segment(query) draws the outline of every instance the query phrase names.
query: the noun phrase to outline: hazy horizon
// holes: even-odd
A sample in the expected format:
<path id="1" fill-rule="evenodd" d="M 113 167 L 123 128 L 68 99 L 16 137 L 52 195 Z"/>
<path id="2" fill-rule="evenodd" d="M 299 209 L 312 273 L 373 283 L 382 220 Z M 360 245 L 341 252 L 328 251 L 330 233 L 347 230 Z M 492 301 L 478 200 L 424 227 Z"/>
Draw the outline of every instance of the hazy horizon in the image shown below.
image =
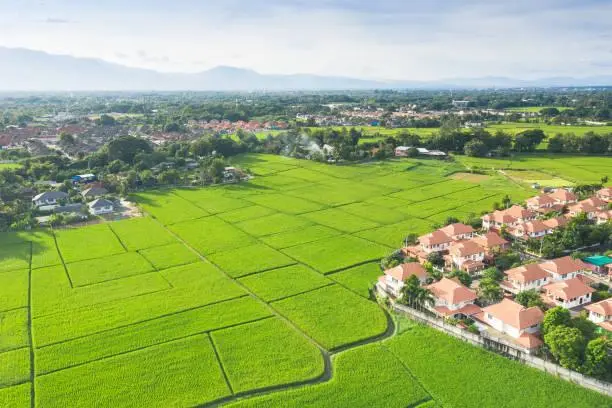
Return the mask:
<path id="1" fill-rule="evenodd" d="M 122 2 L 111 0 L 102 4 L 86 1 L 77 3 L 66 0 L 25 0 L 19 3 L 0 1 L 0 46 L 31 49 L 56 54 L 99 59 L 126 66 L 168 72 L 194 73 L 220 66 L 228 66 L 254 70 L 263 74 L 308 74 L 382 80 L 406 80 L 429 81 L 451 78 L 500 77 L 529 79 L 564 76 L 584 77 L 609 74 L 612 63 L 612 2 L 600 0 L 545 0 L 537 3 L 520 0 L 506 4 L 494 4 L 480 0 L 469 0 L 461 3 L 442 0 L 425 2 L 384 0 L 374 3 L 357 0 L 278 0 L 262 1 L 228 0 L 220 4 L 190 0 L 180 0 L 170 3 L 159 0 Z"/>

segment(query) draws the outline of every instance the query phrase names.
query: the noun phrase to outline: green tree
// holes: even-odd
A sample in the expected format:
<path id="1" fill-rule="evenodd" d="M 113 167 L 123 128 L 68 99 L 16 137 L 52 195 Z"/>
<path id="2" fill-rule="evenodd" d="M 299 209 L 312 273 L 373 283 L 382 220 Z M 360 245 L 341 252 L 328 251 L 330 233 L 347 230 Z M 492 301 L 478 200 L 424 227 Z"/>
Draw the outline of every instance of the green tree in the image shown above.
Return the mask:
<path id="1" fill-rule="evenodd" d="M 611 345 L 609 340 L 603 337 L 602 337 L 589 341 L 586 347 L 585 354 L 585 359 L 583 372 L 588 375 L 605 380 L 612 378 L 612 359 L 608 353 L 608 349 Z"/>
<path id="2" fill-rule="evenodd" d="M 501 300 L 503 297 L 503 292 L 497 281 L 489 277 L 485 277 L 480 280 L 478 287 L 478 295 L 480 299 L 487 303 L 494 303 Z"/>
<path id="3" fill-rule="evenodd" d="M 564 326 L 569 327 L 571 323 L 571 316 L 569 311 L 559 306 L 557 306 L 547 311 L 544 317 L 542 325 L 542 329 L 544 333 L 551 331 L 556 327 L 560 326 Z"/>
<path id="4" fill-rule="evenodd" d="M 520 304 L 525 307 L 540 307 L 542 310 L 544 307 L 544 303 L 542 300 L 540 294 L 536 290 L 532 289 L 532 290 L 523 291 L 517 294 L 515 298 L 516 302 Z"/>
<path id="5" fill-rule="evenodd" d="M 552 354 L 559 362 L 562 366 L 573 370 L 580 371 L 582 364 L 585 347 L 585 340 L 579 329 L 562 325 L 558 325 L 550 330 L 546 331 L 544 338 Z"/>
<path id="6" fill-rule="evenodd" d="M 107 145 L 108 156 L 109 160 L 120 160 L 126 163 L 133 164 L 135 156 L 140 153 L 152 153 L 153 149 L 150 143 L 144 139 L 132 136 L 123 136 L 110 141 Z"/>
<path id="7" fill-rule="evenodd" d="M 401 294 L 400 302 L 406 304 L 415 304 L 420 305 L 433 304 L 433 298 L 431 292 L 427 289 L 422 287 L 419 280 L 415 275 L 412 275 L 404 282 L 404 286 L 402 287 L 400 292 Z"/>
<path id="8" fill-rule="evenodd" d="M 459 270 L 455 269 L 449 274 L 449 278 L 457 278 L 461 283 L 462 284 L 468 287 L 471 285 L 472 281 L 472 277 L 466 272 Z"/>

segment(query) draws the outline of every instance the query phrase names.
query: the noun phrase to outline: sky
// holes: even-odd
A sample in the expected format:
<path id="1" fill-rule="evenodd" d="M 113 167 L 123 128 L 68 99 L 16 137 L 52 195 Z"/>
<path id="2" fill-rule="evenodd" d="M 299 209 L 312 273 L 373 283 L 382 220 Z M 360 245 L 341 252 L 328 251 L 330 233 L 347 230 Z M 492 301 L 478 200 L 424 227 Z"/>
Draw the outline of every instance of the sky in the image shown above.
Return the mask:
<path id="1" fill-rule="evenodd" d="M 96 58 L 124 65 L 168 72 L 196 72 L 222 65 L 250 68 L 262 73 L 286 74 L 301 73 L 393 80 L 427 80 L 499 76 L 528 79 L 556 76 L 585 76 L 610 74 L 612 70 L 612 0 L 487 0 L 209 0 L 0 0 L 0 46 L 27 48 L 57 54 Z"/>

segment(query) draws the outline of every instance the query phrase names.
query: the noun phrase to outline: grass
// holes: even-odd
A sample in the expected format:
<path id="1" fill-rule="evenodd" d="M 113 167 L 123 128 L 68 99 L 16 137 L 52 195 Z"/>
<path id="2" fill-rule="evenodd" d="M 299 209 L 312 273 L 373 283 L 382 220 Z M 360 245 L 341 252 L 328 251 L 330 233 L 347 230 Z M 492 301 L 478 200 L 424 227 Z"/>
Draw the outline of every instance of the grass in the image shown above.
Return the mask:
<path id="1" fill-rule="evenodd" d="M 204 217 L 210 214 L 206 211 L 183 198 L 173 194 L 168 191 L 155 191 L 150 192 L 134 194 L 133 197 L 140 206 L 147 212 L 164 224 L 170 224 Z"/>
<path id="2" fill-rule="evenodd" d="M 405 238 L 408 234 L 414 233 L 420 235 L 430 231 L 432 226 L 432 222 L 416 218 L 410 218 L 402 222 L 381 227 L 357 233 L 357 236 L 379 244 L 385 245 L 391 248 L 396 248 L 402 245 Z"/>
<path id="3" fill-rule="evenodd" d="M 391 251 L 388 247 L 349 235 L 343 235 L 291 247 L 282 250 L 293 258 L 313 268 L 322 273 L 329 273 L 363 263 L 370 261 L 377 260 L 386 255 Z"/>
<path id="4" fill-rule="evenodd" d="M 160 273 L 149 273 L 82 287 L 72 288 L 64 270 L 63 266 L 53 266 L 32 271 L 32 315 L 36 317 L 62 312 L 133 297 L 167 290 L 171 288 L 168 282 Z"/>
<path id="5" fill-rule="evenodd" d="M 138 252 L 145 258 L 158 270 L 166 269 L 172 267 L 197 262 L 199 259 L 198 255 L 196 254 L 184 245 L 180 243 L 175 243 L 167 245 L 142 250 Z"/>
<path id="6" fill-rule="evenodd" d="M 201 254 L 205 256 L 216 252 L 225 251 L 242 247 L 255 242 L 254 238 L 228 223 L 212 216 L 205 219 L 175 224 L 169 228 L 173 231 Z"/>
<path id="7" fill-rule="evenodd" d="M 66 263 L 70 263 L 83 260 L 105 257 L 125 252 L 125 250 L 115 235 L 109 228 L 107 224 L 99 224 L 93 226 L 74 229 L 61 230 L 56 232 L 57 243 L 63 258 Z"/>
<path id="8" fill-rule="evenodd" d="M 226 212 L 218 215 L 218 217 L 228 222 L 233 223 L 255 219 L 269 215 L 274 214 L 275 210 L 265 207 L 257 205 L 253 205 L 251 206 L 242 208 Z"/>
<path id="9" fill-rule="evenodd" d="M 298 214 L 315 211 L 322 209 L 324 205 L 296 197 L 294 197 L 284 194 L 263 194 L 261 195 L 256 195 L 248 199 L 251 201 L 259 205 L 289 214 Z"/>
<path id="10" fill-rule="evenodd" d="M 26 308 L 22 308 L 0 313 L 0 352 L 8 351 L 28 346 L 29 345 L 28 332 L 28 313 Z"/>
<path id="11" fill-rule="evenodd" d="M 239 392 L 307 380 L 323 375 L 324 363 L 321 353 L 317 347 L 279 318 L 274 318 L 213 332 L 211 336 L 219 354 L 220 360 L 227 374 L 228 379 L 234 392 Z"/>
<path id="12" fill-rule="evenodd" d="M 350 268 L 343 271 L 328 275 L 331 279 L 366 298 L 370 298 L 370 290 L 375 283 L 378 277 L 382 275 L 378 262 L 374 263 L 369 263 Z"/>
<path id="13" fill-rule="evenodd" d="M 502 400 L 504 407 L 523 407 L 527 404 L 531 407 L 609 407 L 611 400 L 603 395 L 585 389 L 514 361 L 473 346 L 431 328 L 417 325 L 387 343 L 389 348 L 411 371 L 427 388 L 432 395 L 445 406 L 462 407 L 472 407 L 476 404 L 480 407 L 499 407 Z M 467 386 L 466 380 L 478 378 L 478 387 Z"/>
<path id="14" fill-rule="evenodd" d="M 374 344 L 344 352 L 334 357 L 333 362 L 334 371 L 332 379 L 328 382 L 243 400 L 229 406 L 233 408 L 268 408 L 281 406 L 287 408 L 317 407 L 324 408 L 349 407 L 386 407 L 390 408 L 423 407 L 422 402 L 432 401 L 430 396 L 426 392 L 395 357 L 382 346 Z"/>
<path id="15" fill-rule="evenodd" d="M 30 244 L 23 243 L 25 244 L 14 244 L 0 247 L 0 273 L 18 269 L 26 269 L 30 267 Z"/>
<path id="16" fill-rule="evenodd" d="M 304 214 L 304 217 L 316 223 L 344 232 L 351 233 L 379 226 L 379 224 L 373 221 L 345 212 L 340 209 L 333 208 L 320 211 Z"/>
<path id="17" fill-rule="evenodd" d="M 208 189 L 186 189 L 176 190 L 175 194 L 187 200 L 198 207 L 202 209 L 209 214 L 217 214 L 251 205 L 248 202 L 235 198 L 224 196 L 222 190 L 214 188 Z"/>
<path id="18" fill-rule="evenodd" d="M 238 277 L 290 265 L 296 262 L 280 252 L 273 249 L 263 244 L 254 245 L 224 252 L 220 252 L 209 256 L 209 260 L 213 262 L 232 277 Z"/>
<path id="19" fill-rule="evenodd" d="M 4 387 L 14 385 L 28 381 L 30 378 L 30 351 L 28 347 L 0 353 L 0 387 Z"/>
<path id="20" fill-rule="evenodd" d="M 245 292 L 236 284 L 230 280 L 212 266 L 204 263 L 197 263 L 174 268 L 160 272 L 171 285 L 172 289 L 122 299 L 112 302 L 102 303 L 77 309 L 34 318 L 33 323 L 35 338 L 38 347 L 96 333 L 102 331 L 132 324 L 158 317 L 221 301 L 243 296 Z"/>
<path id="21" fill-rule="evenodd" d="M 240 229 L 253 236 L 259 237 L 269 235 L 295 230 L 303 228 L 311 224 L 307 219 L 281 213 L 241 222 L 235 225 Z"/>
<path id="22" fill-rule="evenodd" d="M 13 408 L 30 407 L 31 405 L 30 399 L 31 391 L 31 383 L 25 383 L 18 385 L 14 386 L 5 388 L 0 388 L 0 406 Z"/>
<path id="23" fill-rule="evenodd" d="M 136 252 L 129 252 L 121 254 L 105 257 L 103 262 L 97 259 L 83 261 L 67 264 L 66 267 L 71 278 L 74 286 L 84 286 L 146 273 L 152 271 L 153 267 L 146 259 Z"/>
<path id="24" fill-rule="evenodd" d="M 139 406 L 156 407 L 179 406 L 192 406 L 227 396 L 229 392 L 208 336 L 202 335 L 149 348 L 42 376 L 36 377 L 36 405 L 43 407 Z"/>
<path id="25" fill-rule="evenodd" d="M 334 236 L 341 235 L 341 232 L 325 226 L 317 225 L 313 225 L 296 230 L 288 231 L 259 238 L 261 241 L 277 249 L 280 249 L 311 242 Z"/>
<path id="26" fill-rule="evenodd" d="M 287 297 L 318 288 L 333 283 L 331 281 L 320 274 L 308 268 L 301 265 L 294 265 L 286 267 L 272 270 L 241 278 L 240 282 L 249 288 L 255 295 L 268 302 Z"/>
<path id="27" fill-rule="evenodd" d="M 109 225 L 124 245 L 129 251 L 134 251 L 169 244 L 175 241 L 174 237 L 155 221 L 148 217 L 137 218 L 120 222 L 114 222 Z"/>
<path id="28" fill-rule="evenodd" d="M 385 315 L 378 305 L 365 299 L 342 287 L 334 285 L 278 301 L 273 303 L 274 308 L 319 342 L 323 347 L 330 350 L 382 334 L 387 328 L 387 320 Z"/>
<path id="29" fill-rule="evenodd" d="M 265 318 L 271 315 L 270 311 L 251 297 L 242 297 L 234 300 L 172 314 L 88 336 L 75 339 L 42 348 L 37 351 L 36 369 L 38 374 L 42 374 L 74 366 L 151 346 L 162 343 L 254 320 Z"/>
<path id="30" fill-rule="evenodd" d="M 15 270 L 17 271 L 5 272 L 0 272 L 0 311 L 14 309 L 28 306 L 28 270 Z"/>

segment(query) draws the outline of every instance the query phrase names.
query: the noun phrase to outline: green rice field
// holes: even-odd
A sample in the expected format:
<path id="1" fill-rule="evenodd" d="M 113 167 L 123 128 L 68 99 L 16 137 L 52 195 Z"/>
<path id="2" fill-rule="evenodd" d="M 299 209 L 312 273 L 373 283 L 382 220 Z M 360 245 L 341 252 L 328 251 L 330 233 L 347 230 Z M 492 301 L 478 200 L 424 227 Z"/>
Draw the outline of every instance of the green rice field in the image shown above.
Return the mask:
<path id="1" fill-rule="evenodd" d="M 252 169 L 255 178 L 238 185 L 142 192 L 132 196 L 145 213 L 144 217 L 77 228 L 0 234 L 0 407 L 202 407 L 223 405 L 253 407 L 522 407 L 610 407 L 610 399 L 404 320 L 398 322 L 374 301 L 370 291 L 380 273 L 379 260 L 399 247 L 408 233 L 425 233 L 450 216 L 465 217 L 487 211 L 507 193 L 517 202 L 533 194 L 529 184 L 516 181 L 519 171 L 528 180 L 553 176 L 573 183 L 599 180 L 612 166 L 599 158 L 521 156 L 511 161 L 461 158 L 453 162 L 404 159 L 356 165 L 333 166 L 269 155 L 250 154 L 233 158 L 234 164 Z M 476 168 L 486 171 L 486 176 L 469 173 Z"/>

